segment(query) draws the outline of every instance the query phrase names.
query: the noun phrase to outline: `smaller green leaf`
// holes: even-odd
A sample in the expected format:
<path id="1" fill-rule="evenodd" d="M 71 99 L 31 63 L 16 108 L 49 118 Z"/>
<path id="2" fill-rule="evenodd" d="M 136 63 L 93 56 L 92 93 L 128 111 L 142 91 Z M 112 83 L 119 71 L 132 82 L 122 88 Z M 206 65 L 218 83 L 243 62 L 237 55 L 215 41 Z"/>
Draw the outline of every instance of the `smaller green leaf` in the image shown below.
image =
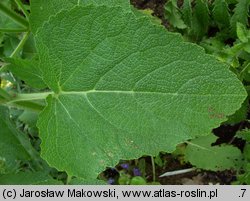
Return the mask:
<path id="1" fill-rule="evenodd" d="M 244 140 L 247 140 L 245 141 L 250 142 L 250 130 L 248 129 L 244 130 L 242 130 L 237 132 L 236 135 L 236 137 L 241 138 Z"/>
<path id="2" fill-rule="evenodd" d="M 160 156 L 160 154 L 158 154 L 154 159 L 154 163 L 160 167 L 163 167 L 166 163 L 167 161 L 166 160 L 162 160 Z"/>
<path id="3" fill-rule="evenodd" d="M 220 171 L 228 169 L 238 169 L 243 166 L 242 165 L 242 155 L 239 149 L 233 146 L 229 145 L 212 146 L 212 142 L 213 143 L 216 141 L 217 137 L 211 134 L 210 135 L 197 138 L 189 142 L 187 148 L 186 147 L 185 159 L 198 168 L 204 169 L 207 170 Z"/>
<path id="4" fill-rule="evenodd" d="M 146 185 L 147 183 L 144 178 L 143 178 L 139 176 L 135 176 L 137 177 L 133 177 L 131 180 L 130 184 L 133 185 Z"/>
<path id="5" fill-rule="evenodd" d="M 12 124 L 9 119 L 9 114 L 7 108 L 0 106 L 0 129 L 1 127 L 0 137 L 1 141 L 0 142 L 0 158 L 4 161 L 6 166 L 10 173 L 18 167 L 18 160 L 27 160 L 30 158 L 28 153 L 23 146 L 20 141 L 18 137 L 18 135 L 22 135 L 15 128 Z"/>
<path id="6" fill-rule="evenodd" d="M 220 29 L 224 28 L 228 28 L 230 24 L 230 16 L 227 2 L 224 0 L 215 0 L 214 3 L 214 7 L 212 11 L 213 17 L 215 21 L 218 25 Z"/>
<path id="7" fill-rule="evenodd" d="M 131 176 L 127 174 L 123 173 L 122 173 L 119 178 L 118 181 L 119 184 L 122 185 L 126 185 L 130 184 Z"/>
<path id="8" fill-rule="evenodd" d="M 16 174 L 8 174 L 0 176 L 0 185 L 59 185 L 63 183 L 61 181 L 55 180 L 51 177 L 45 172 L 20 172 Z"/>
<path id="9" fill-rule="evenodd" d="M 210 18 L 209 15 L 209 11 L 207 1 L 199 0 L 197 0 L 193 12 L 193 16 L 192 20 L 193 20 L 192 26 L 193 24 L 192 29 L 193 35 L 195 36 L 196 40 L 200 40 L 204 35 L 207 32 Z"/>
<path id="10" fill-rule="evenodd" d="M 235 7 L 233 16 L 231 18 L 230 22 L 231 28 L 231 32 L 232 36 L 235 36 L 236 34 L 237 21 L 243 24 L 245 27 L 248 23 L 248 13 L 250 2 L 249 0 L 237 0 L 238 2 Z"/>
<path id="11" fill-rule="evenodd" d="M 9 93 L 4 90 L 5 89 L 0 88 L 0 95 L 1 99 L 9 100 L 11 97 Z"/>
<path id="12" fill-rule="evenodd" d="M 250 145 L 248 142 L 244 147 L 243 154 L 245 159 L 249 161 L 250 163 Z"/>
<path id="13" fill-rule="evenodd" d="M 20 25 L 16 23 L 10 18 L 5 15 L 1 12 L 0 13 L 0 30 L 22 30 L 25 28 Z M 1 3 L 8 8 L 12 9 L 11 8 L 11 1 L 7 0 L 1 0 Z"/>
<path id="14" fill-rule="evenodd" d="M 24 123 L 28 125 L 28 126 L 32 128 L 36 128 L 36 123 L 38 118 L 38 114 L 37 112 L 25 110 L 19 117 L 19 120 Z"/>
<path id="15" fill-rule="evenodd" d="M 165 7 L 165 16 L 168 21 L 169 21 L 172 26 L 180 29 L 185 29 L 187 27 L 184 22 L 181 18 L 181 13 L 179 11 L 177 4 L 177 0 L 173 0 L 175 1 L 169 1 L 166 3 L 164 9 Z"/>
<path id="16" fill-rule="evenodd" d="M 33 136 L 34 137 L 38 137 L 38 132 L 39 134 L 38 128 L 36 126 L 37 121 L 39 112 L 35 112 L 30 110 L 24 110 L 22 114 L 18 117 L 19 121 L 21 121 L 24 125 L 24 130 L 29 133 L 29 135 Z"/>
<path id="17" fill-rule="evenodd" d="M 8 35 L 8 37 L 5 36 L 4 38 L 3 51 L 3 56 L 8 57 L 10 56 L 15 49 L 19 43 L 20 42 L 16 35 L 15 36 L 13 35 Z"/>
<path id="18" fill-rule="evenodd" d="M 182 10 L 181 10 L 183 17 L 183 19 L 186 25 L 187 23 L 188 27 L 192 27 L 192 11 L 191 0 L 184 0 Z"/>
<path id="19" fill-rule="evenodd" d="M 220 52 L 222 52 L 224 47 L 224 43 L 220 40 L 220 38 L 215 37 L 211 37 L 206 39 L 205 39 L 201 41 L 200 46 L 201 46 L 205 49 L 207 53 L 212 54 L 218 57 L 219 57 Z"/>
<path id="20" fill-rule="evenodd" d="M 243 49 L 245 51 L 247 51 L 245 52 L 250 54 L 250 41 L 247 42 L 249 43 L 244 44 Z"/>
<path id="21" fill-rule="evenodd" d="M 4 59 L 11 64 L 8 65 L 9 70 L 20 79 L 26 82 L 26 83 L 32 87 L 39 89 L 45 88 L 46 86 L 42 79 L 41 72 L 39 68 L 39 61 L 37 57 L 35 57 L 30 60 L 26 59 L 14 58 L 10 58 Z"/>
<path id="22" fill-rule="evenodd" d="M 250 185 L 250 163 L 247 163 L 244 168 L 245 173 L 243 174 L 238 175 L 237 178 L 238 181 L 236 181 L 236 184 L 243 184 Z"/>
<path id="23" fill-rule="evenodd" d="M 237 22 L 237 35 L 241 42 L 246 43 L 248 42 L 248 32 L 245 26 L 241 23 Z"/>

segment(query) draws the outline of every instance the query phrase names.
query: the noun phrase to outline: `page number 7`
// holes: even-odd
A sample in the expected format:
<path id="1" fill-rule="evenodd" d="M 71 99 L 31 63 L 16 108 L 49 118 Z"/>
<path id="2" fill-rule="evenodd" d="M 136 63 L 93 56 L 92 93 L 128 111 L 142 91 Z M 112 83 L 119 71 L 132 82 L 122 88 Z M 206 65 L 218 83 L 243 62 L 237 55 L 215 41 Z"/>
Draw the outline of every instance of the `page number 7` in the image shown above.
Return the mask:
<path id="1" fill-rule="evenodd" d="M 240 194 L 242 195 L 238 197 L 244 197 L 244 195 L 246 191 L 246 189 L 241 189 L 242 194 Z"/>

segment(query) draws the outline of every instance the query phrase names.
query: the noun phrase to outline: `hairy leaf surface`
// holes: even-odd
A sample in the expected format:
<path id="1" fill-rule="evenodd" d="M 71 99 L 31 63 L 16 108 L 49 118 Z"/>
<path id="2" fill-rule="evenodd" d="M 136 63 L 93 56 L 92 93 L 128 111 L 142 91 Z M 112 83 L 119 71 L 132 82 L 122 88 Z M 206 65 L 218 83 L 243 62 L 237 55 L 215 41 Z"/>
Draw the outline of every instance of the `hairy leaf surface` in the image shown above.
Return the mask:
<path id="1" fill-rule="evenodd" d="M 113 166 L 121 159 L 130 159 L 139 157 L 143 155 L 155 155 L 160 151 L 173 151 L 177 144 L 193 137 L 206 134 L 221 123 L 226 120 L 226 116 L 231 114 L 238 109 L 246 96 L 245 90 L 235 75 L 213 57 L 205 54 L 203 50 L 196 45 L 183 42 L 182 38 L 176 34 L 168 33 L 162 26 L 153 24 L 148 18 L 138 18 L 133 13 L 125 12 L 120 8 L 110 8 L 103 6 L 75 7 L 70 10 L 65 10 L 49 20 L 38 32 L 36 40 L 41 62 L 40 67 L 44 82 L 55 92 L 47 98 L 47 106 L 40 116 L 38 124 L 42 141 L 42 157 L 46 159 L 50 165 L 54 166 L 61 170 L 66 170 L 69 174 L 85 178 L 95 178 L 106 166 Z"/>
<path id="2" fill-rule="evenodd" d="M 91 4 L 102 5 L 113 6 L 115 5 L 120 6 L 124 8 L 129 8 L 129 0 L 104 0 L 106 1 L 100 0 L 48 0 L 31 0 L 31 19 L 30 17 L 31 28 L 34 34 L 36 32 L 38 28 L 42 26 L 44 22 L 48 20 L 51 16 L 56 14 L 60 12 L 60 11 L 64 9 L 68 9 L 72 8 L 77 5 L 87 5 Z"/>

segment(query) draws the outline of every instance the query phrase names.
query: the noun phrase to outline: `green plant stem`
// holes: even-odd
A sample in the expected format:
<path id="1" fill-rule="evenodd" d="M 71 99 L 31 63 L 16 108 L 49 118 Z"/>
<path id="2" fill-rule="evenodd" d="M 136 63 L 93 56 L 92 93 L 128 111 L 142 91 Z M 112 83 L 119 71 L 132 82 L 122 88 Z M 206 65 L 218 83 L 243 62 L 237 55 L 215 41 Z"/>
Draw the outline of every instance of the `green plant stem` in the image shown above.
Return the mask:
<path id="1" fill-rule="evenodd" d="M 30 32 L 29 31 L 26 33 L 25 34 L 20 42 L 16 48 L 10 56 L 11 58 L 16 56 L 20 51 L 27 40 L 29 36 Z"/>
<path id="2" fill-rule="evenodd" d="M 4 28 L 0 28 L 0 32 L 9 33 L 17 33 L 26 32 L 29 30 L 26 28 L 20 29 L 22 28 L 16 29 Z"/>
<path id="3" fill-rule="evenodd" d="M 44 101 L 48 95 L 53 94 L 53 92 L 42 92 L 44 93 L 40 93 L 22 94 L 18 94 L 18 93 L 11 96 L 11 98 L 1 100 L 0 104 L 10 107 L 18 108 L 21 109 L 30 110 L 34 112 L 40 112 L 44 109 L 45 103 Z"/>
<path id="4" fill-rule="evenodd" d="M 247 68 L 248 70 L 248 68 L 250 65 L 250 63 L 249 63 L 242 69 L 243 70 L 239 73 L 240 79 L 243 73 L 244 73 Z"/>
<path id="5" fill-rule="evenodd" d="M 69 175 L 67 176 L 66 185 L 67 185 L 71 182 L 72 178 L 73 177 Z"/>
<path id="6" fill-rule="evenodd" d="M 19 102 L 32 101 L 37 100 L 41 100 L 46 99 L 47 96 L 51 94 L 53 94 L 53 92 L 41 92 L 43 93 L 38 93 L 22 94 L 15 94 L 17 95 L 13 98 L 12 99 L 12 100 L 6 102 L 6 104 L 10 104 Z"/>
<path id="7" fill-rule="evenodd" d="M 27 19 L 29 18 L 29 14 L 20 0 L 15 0 L 15 1 L 19 8 L 20 8 Z"/>
<path id="8" fill-rule="evenodd" d="M 153 178 L 153 182 L 157 181 L 156 180 L 156 172 L 155 165 L 154 158 L 155 157 L 151 156 L 152 170 Z"/>
<path id="9" fill-rule="evenodd" d="M 2 65 L 0 69 L 0 73 L 5 72 L 7 69 L 8 68 L 6 64 Z"/>
<path id="10" fill-rule="evenodd" d="M 27 20 L 16 13 L 10 9 L 2 3 L 0 3 L 0 12 L 4 13 L 7 16 L 19 24 L 27 28 L 29 27 L 29 24 Z"/>

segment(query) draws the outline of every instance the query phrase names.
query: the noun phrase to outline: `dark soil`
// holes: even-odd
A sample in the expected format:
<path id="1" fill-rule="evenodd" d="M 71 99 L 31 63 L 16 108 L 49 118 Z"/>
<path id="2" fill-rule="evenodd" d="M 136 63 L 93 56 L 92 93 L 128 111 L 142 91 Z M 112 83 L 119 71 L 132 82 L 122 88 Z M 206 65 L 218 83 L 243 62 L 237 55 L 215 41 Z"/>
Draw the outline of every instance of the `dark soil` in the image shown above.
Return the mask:
<path id="1" fill-rule="evenodd" d="M 167 172 L 186 169 L 193 167 L 187 163 L 181 164 L 180 159 L 175 157 L 170 154 L 163 154 L 162 157 L 163 160 L 167 161 L 166 165 L 162 167 L 156 166 L 156 181 L 163 185 L 208 185 L 212 184 L 229 185 L 236 180 L 236 172 L 231 170 L 212 172 L 214 171 L 204 171 L 198 169 L 187 173 L 164 177 L 158 177 Z M 108 168 L 103 174 L 104 178 L 109 179 L 107 178 L 112 178 L 116 181 L 112 184 L 118 184 L 119 172 L 122 170 L 119 164 L 116 168 Z M 148 183 L 153 182 L 152 166 L 150 157 L 143 157 L 146 161 L 146 173 L 145 177 Z M 127 163 L 133 164 L 133 161 L 127 161 Z"/>
<path id="2" fill-rule="evenodd" d="M 167 28 L 169 27 L 169 25 L 167 21 L 164 17 L 164 6 L 167 0 L 130 0 L 132 5 L 135 7 L 140 10 L 149 9 L 153 11 L 152 15 L 158 17 L 160 19 L 161 19 L 163 25 Z"/>
<path id="3" fill-rule="evenodd" d="M 243 129 L 250 128 L 250 126 L 249 122 L 245 121 L 244 121 L 234 125 L 222 125 L 219 127 L 213 130 L 213 132 L 218 138 L 219 136 L 218 140 L 213 144 L 216 145 L 224 143 L 231 144 L 237 147 L 238 147 L 242 152 L 245 144 L 245 141 L 236 137 L 235 136 L 236 132 Z"/>
<path id="4" fill-rule="evenodd" d="M 153 15 L 159 17 L 159 18 L 164 20 L 164 6 L 166 2 L 166 0 L 131 0 L 131 4 L 135 6 L 138 9 L 151 9 L 153 11 Z"/>
<path id="5" fill-rule="evenodd" d="M 161 178 L 160 177 L 158 181 L 162 184 L 167 185 L 198 185 L 217 184 L 230 184 L 231 182 L 236 180 L 235 173 L 234 171 L 229 171 L 231 170 L 219 172 L 208 171 L 196 170 L 188 173 L 171 176 Z M 163 174 L 163 173 L 176 170 L 180 170 L 189 168 L 193 167 L 189 164 L 181 164 L 180 161 L 169 154 L 167 160 L 169 161 L 167 165 L 164 169 L 160 168 L 157 168 L 156 172 L 159 172 L 159 175 Z"/>

